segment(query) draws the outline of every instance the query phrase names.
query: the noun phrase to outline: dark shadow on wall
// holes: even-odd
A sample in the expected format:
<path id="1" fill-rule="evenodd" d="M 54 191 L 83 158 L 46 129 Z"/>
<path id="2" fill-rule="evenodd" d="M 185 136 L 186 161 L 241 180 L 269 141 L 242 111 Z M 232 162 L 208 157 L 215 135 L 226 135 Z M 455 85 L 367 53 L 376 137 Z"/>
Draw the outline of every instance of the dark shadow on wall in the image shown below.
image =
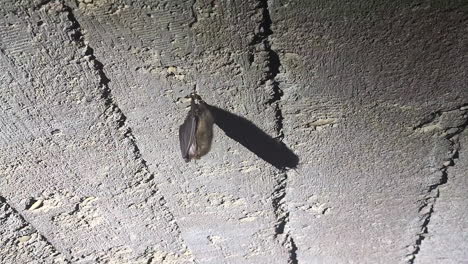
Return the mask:
<path id="1" fill-rule="evenodd" d="M 210 110 L 215 118 L 215 124 L 224 131 L 227 136 L 236 141 L 265 161 L 279 169 L 293 168 L 297 167 L 299 160 L 298 156 L 283 143 L 273 138 L 267 134 L 250 121 L 246 119 L 214 106 L 209 106 Z"/>

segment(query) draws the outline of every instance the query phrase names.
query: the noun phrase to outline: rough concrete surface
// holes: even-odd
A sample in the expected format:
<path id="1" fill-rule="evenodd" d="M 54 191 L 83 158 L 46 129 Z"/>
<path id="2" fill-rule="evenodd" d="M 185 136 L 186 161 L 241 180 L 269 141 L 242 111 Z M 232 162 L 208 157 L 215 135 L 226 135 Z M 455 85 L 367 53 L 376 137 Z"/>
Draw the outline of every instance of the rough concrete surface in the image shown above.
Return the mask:
<path id="1" fill-rule="evenodd" d="M 0 263 L 422 263 L 468 263 L 468 3 L 464 1 L 426 1 L 192 0 L 130 1 L 120 0 L 9 1 L 0 4 Z M 212 151 L 200 160 L 185 163 L 179 150 L 178 129 L 188 112 L 186 96 L 194 90 L 210 105 L 216 121 Z"/>

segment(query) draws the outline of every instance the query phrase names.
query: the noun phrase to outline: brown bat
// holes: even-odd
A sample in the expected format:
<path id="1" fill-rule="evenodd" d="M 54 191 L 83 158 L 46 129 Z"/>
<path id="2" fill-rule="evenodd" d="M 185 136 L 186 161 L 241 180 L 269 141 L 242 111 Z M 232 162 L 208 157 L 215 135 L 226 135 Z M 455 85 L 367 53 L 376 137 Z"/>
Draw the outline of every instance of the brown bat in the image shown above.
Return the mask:
<path id="1" fill-rule="evenodd" d="M 213 129 L 214 119 L 212 114 L 209 109 L 207 104 L 203 101 L 199 95 L 193 93 L 190 95 L 191 99 L 191 108 L 184 122 L 179 129 L 179 137 L 182 156 L 187 163 L 192 159 L 198 159 L 210 151 L 213 135 Z"/>

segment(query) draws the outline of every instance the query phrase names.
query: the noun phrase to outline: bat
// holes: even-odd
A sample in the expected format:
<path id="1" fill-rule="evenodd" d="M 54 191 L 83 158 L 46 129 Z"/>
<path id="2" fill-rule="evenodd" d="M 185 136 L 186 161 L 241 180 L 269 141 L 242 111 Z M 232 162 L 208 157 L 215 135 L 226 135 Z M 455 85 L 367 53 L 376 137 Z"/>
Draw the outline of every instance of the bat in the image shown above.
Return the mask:
<path id="1" fill-rule="evenodd" d="M 179 140 L 183 159 L 187 162 L 193 159 L 198 159 L 209 152 L 212 143 L 214 118 L 207 104 L 202 100 L 200 96 L 195 93 L 190 94 L 191 102 L 191 106 L 187 116 L 183 124 L 179 128 Z"/>

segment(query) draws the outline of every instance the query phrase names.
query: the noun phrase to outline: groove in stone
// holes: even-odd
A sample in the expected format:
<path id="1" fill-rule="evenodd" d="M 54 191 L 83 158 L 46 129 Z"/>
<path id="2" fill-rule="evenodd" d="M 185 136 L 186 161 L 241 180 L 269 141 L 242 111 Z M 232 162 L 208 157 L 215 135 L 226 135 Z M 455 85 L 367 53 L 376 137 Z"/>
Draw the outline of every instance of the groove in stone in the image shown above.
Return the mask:
<path id="1" fill-rule="evenodd" d="M 271 28 L 272 22 L 270 15 L 268 0 L 260 0 L 257 8 L 262 9 L 262 20 L 259 26 L 259 32 L 255 34 L 250 44 L 252 48 L 249 60 L 253 62 L 253 57 L 254 47 L 258 46 L 263 50 L 267 52 L 267 67 L 266 78 L 259 81 L 261 85 L 269 85 L 272 90 L 272 97 L 265 103 L 270 106 L 274 105 L 275 117 L 275 130 L 277 134 L 277 139 L 281 141 L 284 137 L 283 128 L 283 121 L 284 119 L 280 103 L 283 93 L 279 86 L 279 84 L 275 79 L 280 71 L 281 64 L 279 55 L 271 47 L 269 38 L 273 33 Z M 289 257 L 287 263 L 294 264 L 298 264 L 297 255 L 297 247 L 290 233 L 288 226 L 290 213 L 285 202 L 286 193 L 288 178 L 287 170 L 282 169 L 276 178 L 276 183 L 272 195 L 272 204 L 277 223 L 274 228 L 275 232 L 275 240 L 284 234 L 284 238 L 282 245 L 288 249 Z"/>
<path id="2" fill-rule="evenodd" d="M 70 32 L 70 36 L 80 47 L 85 49 L 84 55 L 89 57 L 90 60 L 94 66 L 94 69 L 97 73 L 99 77 L 99 83 L 101 91 L 101 99 L 103 99 L 106 107 L 105 113 L 108 118 L 115 113 L 118 117 L 116 121 L 117 125 L 117 129 L 123 129 L 124 131 L 123 136 L 129 140 L 133 149 L 132 150 L 135 160 L 141 164 L 141 168 L 136 172 L 145 171 L 150 175 L 146 181 L 147 182 L 154 180 L 154 174 L 149 171 L 146 160 L 142 158 L 142 155 L 136 141 L 136 139 L 130 127 L 126 124 L 127 118 L 114 100 L 112 94 L 111 90 L 108 85 L 110 80 L 106 75 L 104 71 L 104 66 L 95 56 L 92 48 L 85 44 L 84 36 L 81 32 L 81 27 L 72 10 L 69 6 L 63 5 L 64 11 L 67 12 L 67 18 L 71 21 L 71 26 L 66 29 Z M 164 197 L 160 193 L 160 205 L 162 210 L 169 220 L 168 222 L 172 225 L 172 230 L 175 231 L 178 237 L 179 241 L 183 241 L 180 228 L 175 219 L 174 215 L 170 210 Z M 182 242 L 183 250 L 188 251 L 186 244 Z M 159 191 L 155 191 L 154 194 L 158 192 Z"/>
<path id="3" fill-rule="evenodd" d="M 31 226 L 32 228 L 44 242 L 52 248 L 53 255 L 56 256 L 60 255 L 64 256 L 64 260 L 68 263 L 71 263 L 70 260 L 66 259 L 64 254 L 57 250 L 57 249 L 53 244 L 52 242 L 48 240 L 45 236 L 39 233 L 37 229 L 32 226 L 30 222 L 27 221 L 21 213 L 8 203 L 8 201 L 2 196 L 0 196 L 0 204 L 4 204 L 8 207 L 10 208 L 11 212 L 12 212 L 17 215 L 17 217 L 21 219 L 26 224 Z M 5 217 L 10 217 L 11 213 L 7 213 Z"/>
<path id="4" fill-rule="evenodd" d="M 429 186 L 427 192 L 428 197 L 421 201 L 423 203 L 418 212 L 425 211 L 426 206 L 430 208 L 423 214 L 421 216 L 422 221 L 420 231 L 417 235 L 414 245 L 410 246 L 414 248 L 412 252 L 406 255 L 407 261 L 408 264 L 414 264 L 418 253 L 420 252 L 422 244 L 429 232 L 429 225 L 434 209 L 435 204 L 440 195 L 440 187 L 448 183 L 448 168 L 455 165 L 458 158 L 460 149 L 458 135 L 464 131 L 468 126 L 468 117 L 465 117 L 468 113 L 466 108 L 467 104 L 460 106 L 455 109 L 444 111 L 437 111 L 433 113 L 425 120 L 415 127 L 414 129 L 421 128 L 434 122 L 444 113 L 455 111 L 463 111 L 465 116 L 464 122 L 460 125 L 455 127 L 451 127 L 445 130 L 447 130 L 455 128 L 456 130 L 452 133 L 445 134 L 445 138 L 450 142 L 451 154 L 450 159 L 440 168 L 441 176 L 438 182 Z M 435 194 L 431 198 L 430 194 L 435 192 Z"/>

